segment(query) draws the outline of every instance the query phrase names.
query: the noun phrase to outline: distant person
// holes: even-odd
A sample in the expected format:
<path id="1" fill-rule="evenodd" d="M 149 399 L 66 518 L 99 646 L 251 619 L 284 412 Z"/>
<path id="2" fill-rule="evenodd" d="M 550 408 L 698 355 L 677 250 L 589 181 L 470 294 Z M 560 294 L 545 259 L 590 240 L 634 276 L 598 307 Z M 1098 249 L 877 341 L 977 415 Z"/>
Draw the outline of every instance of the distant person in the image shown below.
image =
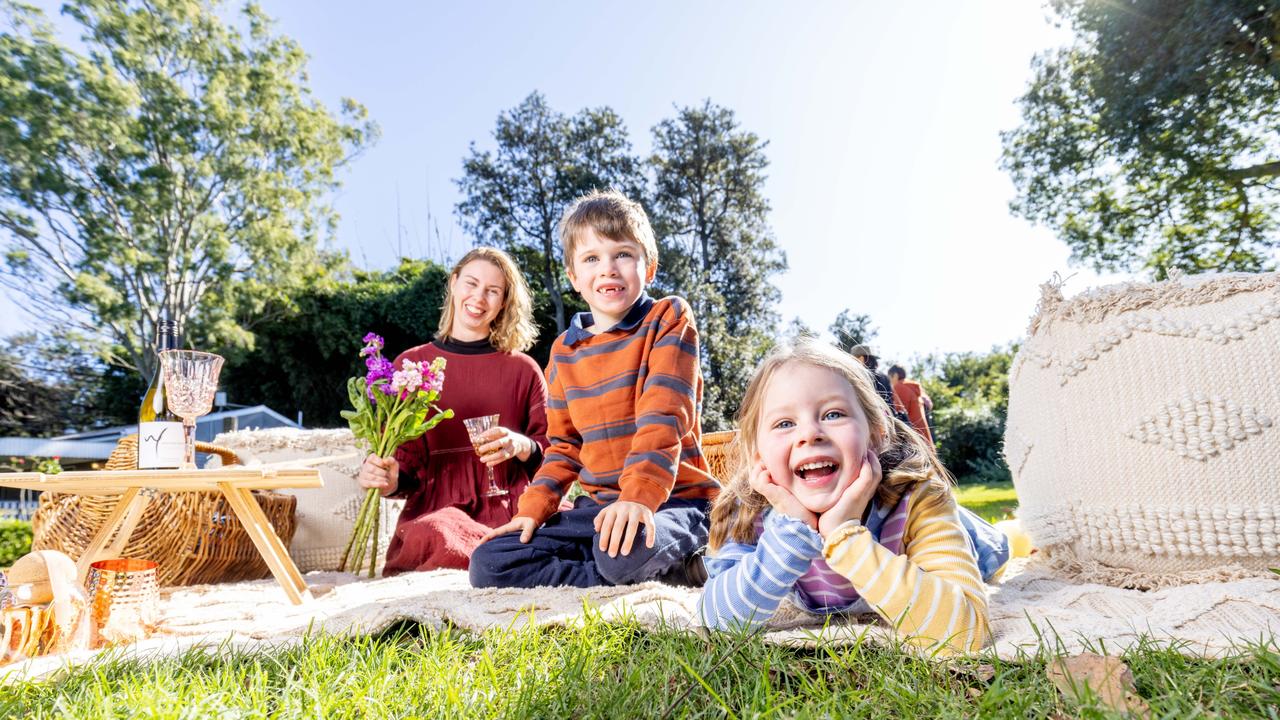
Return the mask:
<path id="1" fill-rule="evenodd" d="M 888 375 L 893 388 L 893 394 L 897 405 L 896 410 L 906 414 L 912 427 L 923 437 L 931 443 L 933 442 L 930 428 L 927 421 L 926 413 L 932 409 L 932 401 L 918 382 L 908 380 L 904 368 L 898 365 L 892 365 L 888 371 Z"/>
<path id="2" fill-rule="evenodd" d="M 909 422 L 907 415 L 897 411 L 891 381 L 884 373 L 878 371 L 878 358 L 869 344 L 857 344 L 850 350 L 850 354 L 861 362 L 872 374 L 876 392 L 883 399 L 891 414 L 896 418 L 905 422 Z"/>

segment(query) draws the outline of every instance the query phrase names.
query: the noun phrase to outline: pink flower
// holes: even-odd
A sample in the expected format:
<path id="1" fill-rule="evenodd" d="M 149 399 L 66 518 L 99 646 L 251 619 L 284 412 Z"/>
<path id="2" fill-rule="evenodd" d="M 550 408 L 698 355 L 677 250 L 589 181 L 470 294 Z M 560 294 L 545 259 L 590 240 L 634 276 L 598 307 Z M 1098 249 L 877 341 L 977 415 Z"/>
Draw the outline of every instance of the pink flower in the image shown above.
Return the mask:
<path id="1" fill-rule="evenodd" d="M 398 393 L 403 397 L 409 393 L 414 393 L 423 383 L 423 376 L 421 363 L 414 363 L 407 359 L 402 362 L 402 369 L 393 373 L 391 383 L 392 392 Z"/>

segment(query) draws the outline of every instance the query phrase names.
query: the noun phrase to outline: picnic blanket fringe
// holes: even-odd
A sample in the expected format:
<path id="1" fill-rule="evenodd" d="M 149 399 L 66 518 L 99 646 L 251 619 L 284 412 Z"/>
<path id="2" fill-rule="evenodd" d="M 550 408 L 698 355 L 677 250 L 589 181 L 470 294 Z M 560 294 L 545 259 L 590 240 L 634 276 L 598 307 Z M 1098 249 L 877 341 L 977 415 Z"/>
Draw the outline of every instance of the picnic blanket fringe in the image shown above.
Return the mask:
<path id="1" fill-rule="evenodd" d="M 1033 555 L 1027 569 L 1042 572 L 1077 584 L 1099 584 L 1125 589 L 1150 591 L 1187 585 L 1229 582 L 1250 579 L 1272 579 L 1280 581 L 1280 576 L 1272 571 L 1249 568 L 1233 563 L 1206 569 L 1156 573 L 1138 571 L 1128 568 L 1105 565 L 1092 560 L 1079 558 L 1067 547 L 1058 546 L 1053 548 L 1042 548 Z"/>

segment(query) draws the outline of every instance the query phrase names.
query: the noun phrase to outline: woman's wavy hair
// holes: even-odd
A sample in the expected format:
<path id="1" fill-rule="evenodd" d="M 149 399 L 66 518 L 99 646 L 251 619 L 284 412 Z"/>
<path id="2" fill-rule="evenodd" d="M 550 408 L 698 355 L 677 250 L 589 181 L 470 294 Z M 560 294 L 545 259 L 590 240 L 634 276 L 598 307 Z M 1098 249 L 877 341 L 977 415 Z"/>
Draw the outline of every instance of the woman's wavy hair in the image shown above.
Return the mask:
<path id="1" fill-rule="evenodd" d="M 484 260 L 495 266 L 503 273 L 506 285 L 502 308 L 494 319 L 489 339 L 492 346 L 500 352 L 524 351 L 533 346 L 538 334 L 537 327 L 533 320 L 531 295 L 524 276 L 512 258 L 502 250 L 490 247 L 478 247 L 465 254 L 453 267 L 447 285 L 436 337 L 448 337 L 454 318 L 452 285 L 464 267 L 475 260 Z"/>
<path id="2" fill-rule="evenodd" d="M 930 443 L 904 423 L 893 418 L 888 407 L 876 391 L 870 371 L 849 355 L 826 343 L 812 338 L 802 338 L 791 344 L 778 345 L 759 365 L 749 383 L 737 417 L 739 434 L 730 451 L 730 477 L 712 507 L 709 545 L 713 552 L 728 542 L 756 543 L 756 520 L 768 506 L 767 499 L 749 486 L 749 473 L 756 461 L 758 450 L 756 439 L 765 392 L 778 371 L 792 363 L 802 363 L 836 372 L 848 381 L 868 422 L 873 445 L 878 453 L 882 470 L 882 480 L 874 497 L 880 507 L 894 507 L 907 492 L 918 489 L 931 494 L 950 492 L 951 478 L 939 461 Z"/>

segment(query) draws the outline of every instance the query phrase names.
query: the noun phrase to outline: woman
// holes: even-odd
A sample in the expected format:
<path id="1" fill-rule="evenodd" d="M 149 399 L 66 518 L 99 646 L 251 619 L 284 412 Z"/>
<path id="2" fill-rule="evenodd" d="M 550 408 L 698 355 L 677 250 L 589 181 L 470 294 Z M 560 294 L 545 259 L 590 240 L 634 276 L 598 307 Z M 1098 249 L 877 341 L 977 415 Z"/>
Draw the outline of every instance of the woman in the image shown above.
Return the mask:
<path id="1" fill-rule="evenodd" d="M 546 384 L 537 363 L 521 351 L 531 346 L 536 336 L 529 290 L 515 262 L 501 250 L 481 247 L 468 252 L 452 269 L 436 339 L 402 353 L 394 362 L 397 369 L 405 359 L 417 362 L 446 357 L 446 379 L 438 404 L 455 412 L 423 437 L 400 446 L 393 458 L 367 457 L 356 479 L 362 487 L 379 489 L 383 496 L 407 500 L 387 552 L 384 575 L 445 567 L 466 569 L 472 551 L 488 529 L 509 522 L 516 510 L 516 500 L 539 466 L 547 443 Z M 480 447 L 474 449 L 462 420 L 498 413 L 500 425 L 483 434 Z M 493 483 L 505 494 L 492 494 L 487 467 L 493 470 Z"/>

